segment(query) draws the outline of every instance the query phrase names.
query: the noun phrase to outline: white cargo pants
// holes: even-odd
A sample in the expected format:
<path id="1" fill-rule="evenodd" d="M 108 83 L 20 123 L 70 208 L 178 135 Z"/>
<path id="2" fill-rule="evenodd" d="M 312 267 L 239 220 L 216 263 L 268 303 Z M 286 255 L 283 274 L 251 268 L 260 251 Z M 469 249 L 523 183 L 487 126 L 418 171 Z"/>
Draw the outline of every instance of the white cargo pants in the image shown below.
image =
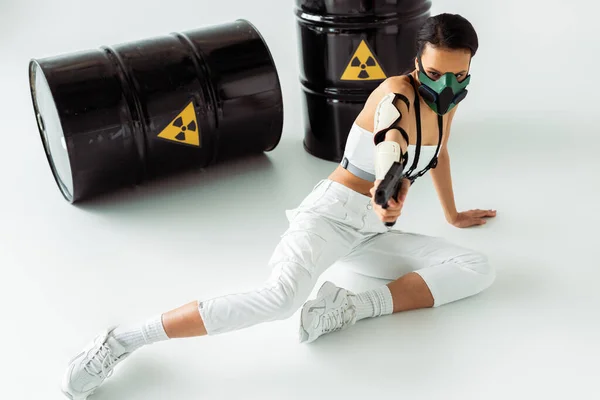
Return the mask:
<path id="1" fill-rule="evenodd" d="M 483 254 L 458 246 L 440 238 L 388 229 L 372 209 L 371 199 L 340 184 L 327 179 L 319 182 L 311 192 L 296 209 L 286 211 L 290 225 L 281 237 L 269 262 L 272 272 L 268 280 L 258 288 L 243 293 L 231 294 L 199 302 L 199 310 L 209 335 L 217 334 L 245 328 L 260 323 L 287 318 L 293 315 L 307 299 L 320 275 L 337 261 L 351 270 L 364 275 L 393 281 L 410 272 L 416 272 L 424 279 L 434 297 L 434 307 L 477 294 L 491 285 L 495 278 L 495 272 Z"/>

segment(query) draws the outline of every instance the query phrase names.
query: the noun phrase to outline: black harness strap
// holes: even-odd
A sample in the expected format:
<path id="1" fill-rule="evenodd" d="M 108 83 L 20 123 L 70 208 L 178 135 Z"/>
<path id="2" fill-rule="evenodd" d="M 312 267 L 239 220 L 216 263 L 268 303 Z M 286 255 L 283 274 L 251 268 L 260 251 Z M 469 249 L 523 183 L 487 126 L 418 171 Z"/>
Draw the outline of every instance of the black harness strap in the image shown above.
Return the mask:
<path id="1" fill-rule="evenodd" d="M 412 184 L 416 179 L 424 175 L 428 170 L 437 166 L 439 152 L 443 137 L 443 117 L 438 114 L 439 139 L 434 156 L 428 165 L 414 176 L 409 176 L 417 166 L 420 154 L 421 142 L 421 128 L 420 105 L 420 99 L 419 99 L 415 81 L 412 75 L 408 75 L 415 94 L 415 102 L 414 100 L 416 117 L 417 135 L 417 140 L 415 154 L 415 158 L 411 167 L 407 174 L 408 178 Z"/>
<path id="2" fill-rule="evenodd" d="M 403 101 L 406 105 L 408 109 L 409 112 L 410 110 L 410 103 L 407 97 L 402 94 L 398 93 L 395 93 L 396 96 L 394 100 L 399 99 Z"/>
<path id="3" fill-rule="evenodd" d="M 417 136 L 416 143 L 415 156 L 412 164 L 410 168 L 406 173 L 409 178 L 412 173 L 418 165 L 420 154 L 422 135 L 421 125 L 420 110 L 420 103 L 415 85 L 414 78 L 409 74 L 408 76 L 410 80 L 415 96 L 414 102 L 415 108 L 416 120 Z M 411 178 L 411 184 L 413 181 Z"/>

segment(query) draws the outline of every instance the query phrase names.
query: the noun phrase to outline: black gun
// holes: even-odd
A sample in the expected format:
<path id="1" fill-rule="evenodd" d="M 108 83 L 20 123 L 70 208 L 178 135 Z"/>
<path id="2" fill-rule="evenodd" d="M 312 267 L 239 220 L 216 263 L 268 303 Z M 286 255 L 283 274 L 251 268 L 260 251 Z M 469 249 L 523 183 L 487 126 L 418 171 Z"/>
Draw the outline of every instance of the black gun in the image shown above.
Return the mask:
<path id="1" fill-rule="evenodd" d="M 399 162 L 394 162 L 387 173 L 384 179 L 380 183 L 375 193 L 375 202 L 383 208 L 388 208 L 388 202 L 392 197 L 398 202 L 398 193 L 401 187 L 403 179 L 407 176 L 403 173 L 404 165 Z M 386 226 L 390 227 L 394 225 L 395 221 L 393 222 L 385 222 Z"/>

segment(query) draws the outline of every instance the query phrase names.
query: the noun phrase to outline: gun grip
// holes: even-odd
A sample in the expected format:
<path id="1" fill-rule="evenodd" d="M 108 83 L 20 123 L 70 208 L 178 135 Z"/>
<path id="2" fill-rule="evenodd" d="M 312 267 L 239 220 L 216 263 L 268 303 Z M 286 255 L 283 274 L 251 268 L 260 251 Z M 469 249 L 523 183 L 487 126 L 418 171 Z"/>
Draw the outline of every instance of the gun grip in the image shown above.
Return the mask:
<path id="1" fill-rule="evenodd" d="M 395 225 L 396 221 L 392 222 L 385 222 L 385 224 L 387 227 L 391 227 Z M 387 203 L 381 207 L 384 209 L 387 209 L 389 207 Z M 397 201 L 397 195 L 393 195 L 392 197 Z"/>

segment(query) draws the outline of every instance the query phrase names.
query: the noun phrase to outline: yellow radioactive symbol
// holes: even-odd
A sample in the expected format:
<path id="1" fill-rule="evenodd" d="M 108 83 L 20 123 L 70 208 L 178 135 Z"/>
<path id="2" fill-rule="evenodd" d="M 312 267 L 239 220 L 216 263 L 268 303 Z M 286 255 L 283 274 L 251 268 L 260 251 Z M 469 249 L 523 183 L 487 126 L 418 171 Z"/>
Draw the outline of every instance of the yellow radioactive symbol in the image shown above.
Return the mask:
<path id="1" fill-rule="evenodd" d="M 374 54 L 370 49 L 366 42 L 362 40 L 350 60 L 340 79 L 343 80 L 378 80 L 385 79 L 386 76 Z"/>
<path id="2" fill-rule="evenodd" d="M 175 142 L 200 147 L 200 142 L 199 129 L 196 117 L 196 114 L 193 102 L 190 102 L 183 111 L 179 113 L 171 123 L 158 134 L 158 137 L 167 140 Z"/>

